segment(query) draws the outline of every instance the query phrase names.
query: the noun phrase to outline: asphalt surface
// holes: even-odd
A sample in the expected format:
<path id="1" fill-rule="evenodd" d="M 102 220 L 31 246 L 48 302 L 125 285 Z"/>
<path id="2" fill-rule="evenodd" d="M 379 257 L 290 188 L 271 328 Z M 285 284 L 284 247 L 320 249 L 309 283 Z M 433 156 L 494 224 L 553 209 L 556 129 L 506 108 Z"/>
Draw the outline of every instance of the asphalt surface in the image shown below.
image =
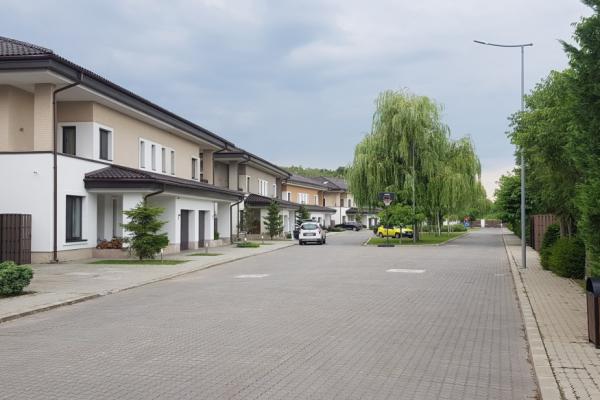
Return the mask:
<path id="1" fill-rule="evenodd" d="M 499 231 L 488 228 L 442 246 L 383 248 L 360 246 L 371 232 L 346 232 L 328 237 L 328 245 L 298 246 L 246 259 L 159 283 L 0 324 L 0 399 L 512 399 L 535 398 L 535 388 L 512 280 Z"/>

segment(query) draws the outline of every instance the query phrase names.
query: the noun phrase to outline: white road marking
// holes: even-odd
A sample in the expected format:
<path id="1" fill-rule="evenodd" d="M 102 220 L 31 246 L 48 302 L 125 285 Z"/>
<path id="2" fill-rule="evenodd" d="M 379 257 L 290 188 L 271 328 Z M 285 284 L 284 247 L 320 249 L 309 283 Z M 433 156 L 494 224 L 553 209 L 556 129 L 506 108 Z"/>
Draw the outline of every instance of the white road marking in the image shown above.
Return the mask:
<path id="1" fill-rule="evenodd" d="M 269 276 L 269 274 L 241 274 L 243 275 L 238 275 L 234 277 L 236 278 L 263 278 Z"/>
<path id="2" fill-rule="evenodd" d="M 385 272 L 390 272 L 407 273 L 418 274 L 423 273 L 427 270 L 421 269 L 389 269 Z"/>

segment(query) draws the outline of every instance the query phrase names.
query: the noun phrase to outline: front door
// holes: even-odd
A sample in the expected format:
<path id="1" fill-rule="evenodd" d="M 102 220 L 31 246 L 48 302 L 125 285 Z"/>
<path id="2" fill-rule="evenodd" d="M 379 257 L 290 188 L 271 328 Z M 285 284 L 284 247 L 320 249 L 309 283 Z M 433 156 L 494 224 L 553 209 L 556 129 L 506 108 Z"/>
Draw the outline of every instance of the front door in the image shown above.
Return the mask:
<path id="1" fill-rule="evenodd" d="M 181 209 L 181 218 L 180 225 L 181 229 L 180 236 L 180 249 L 181 251 L 189 249 L 189 210 L 185 210 Z"/>
<path id="2" fill-rule="evenodd" d="M 198 246 L 199 248 L 204 247 L 205 243 L 204 244 L 205 238 L 205 211 L 198 211 L 199 218 L 198 221 Z"/>

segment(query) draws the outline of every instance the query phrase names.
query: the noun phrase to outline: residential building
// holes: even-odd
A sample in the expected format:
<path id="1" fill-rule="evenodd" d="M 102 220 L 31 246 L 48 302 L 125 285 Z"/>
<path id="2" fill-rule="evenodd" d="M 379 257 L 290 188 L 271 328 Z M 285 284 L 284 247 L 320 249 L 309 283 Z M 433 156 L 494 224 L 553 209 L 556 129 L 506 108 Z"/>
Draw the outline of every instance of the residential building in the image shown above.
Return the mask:
<path id="1" fill-rule="evenodd" d="M 291 233 L 294 226 L 294 218 L 298 205 L 281 199 L 282 181 L 291 176 L 288 172 L 262 158 L 241 149 L 234 149 L 214 153 L 215 165 L 215 185 L 243 192 L 245 195 L 244 202 L 236 203 L 235 208 L 232 212 L 232 225 L 234 234 L 239 236 L 242 231 L 250 238 L 257 238 L 267 235 L 265 221 L 270 203 L 275 202 L 279 205 L 283 223 L 283 235 Z"/>
<path id="2" fill-rule="evenodd" d="M 206 245 L 216 245 L 231 238 L 231 206 L 244 198 L 237 186 L 214 184 L 213 154 L 235 147 L 233 143 L 55 54 L 52 50 L 20 41 L 0 37 L 0 180 L 3 185 L 3 194 L 0 198 L 0 213 L 23 213 L 32 215 L 32 257 L 34 262 L 56 261 L 91 257 L 98 242 L 128 235 L 120 225 L 128 221 L 122 212 L 143 201 L 164 208 L 163 218 L 170 243 L 165 252 L 174 252 Z"/>
<path id="3" fill-rule="evenodd" d="M 304 205 L 310 214 L 311 219 L 321 223 L 324 227 L 332 225 L 332 216 L 337 211 L 330 207 L 325 206 L 324 199 L 324 192 L 328 189 L 327 186 L 322 184 L 318 179 L 305 177 L 293 173 L 289 178 L 284 181 L 282 187 L 282 199 L 288 201 Z"/>

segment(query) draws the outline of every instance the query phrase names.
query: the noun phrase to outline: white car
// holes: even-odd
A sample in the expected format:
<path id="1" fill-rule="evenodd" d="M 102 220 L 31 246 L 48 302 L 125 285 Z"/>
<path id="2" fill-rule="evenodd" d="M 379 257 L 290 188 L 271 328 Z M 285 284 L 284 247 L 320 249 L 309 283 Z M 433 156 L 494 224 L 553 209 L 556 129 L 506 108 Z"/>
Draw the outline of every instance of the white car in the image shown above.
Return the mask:
<path id="1" fill-rule="evenodd" d="M 319 223 L 315 222 L 305 222 L 300 226 L 299 237 L 299 245 L 303 245 L 308 242 L 314 242 L 320 244 L 326 244 L 326 231 L 321 227 Z"/>

